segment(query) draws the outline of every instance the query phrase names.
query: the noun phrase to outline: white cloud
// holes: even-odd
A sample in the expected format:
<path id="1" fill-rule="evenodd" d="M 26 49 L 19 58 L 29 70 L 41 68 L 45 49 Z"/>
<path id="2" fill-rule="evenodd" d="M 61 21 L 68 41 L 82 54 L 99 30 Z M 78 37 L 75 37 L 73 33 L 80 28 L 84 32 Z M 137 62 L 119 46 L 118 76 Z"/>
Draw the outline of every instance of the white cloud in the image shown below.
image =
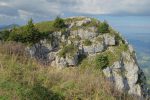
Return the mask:
<path id="1" fill-rule="evenodd" d="M 121 15 L 150 15 L 150 0 L 1 0 L 0 3 L 0 15 L 13 16 L 18 17 L 18 19 L 22 20 L 27 20 L 27 19 L 32 17 L 32 18 L 37 20 L 46 19 L 54 17 L 58 15 L 62 15 L 62 14 L 66 15 L 69 13 L 73 14 L 75 13 L 81 15 L 79 14 L 97 15 L 102 14 Z M 5 19 L 5 18 L 1 16 L 1 19 Z"/>

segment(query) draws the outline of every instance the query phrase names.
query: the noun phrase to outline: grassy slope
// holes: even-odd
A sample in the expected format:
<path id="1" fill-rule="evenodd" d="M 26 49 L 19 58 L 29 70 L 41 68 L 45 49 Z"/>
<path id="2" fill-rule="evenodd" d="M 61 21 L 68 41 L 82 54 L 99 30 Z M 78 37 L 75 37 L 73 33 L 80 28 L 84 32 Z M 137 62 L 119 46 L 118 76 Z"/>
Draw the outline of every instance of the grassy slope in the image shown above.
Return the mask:
<path id="1" fill-rule="evenodd" d="M 81 64 L 80 67 L 71 68 L 67 68 L 60 70 L 56 68 L 53 68 L 49 66 L 44 67 L 41 65 L 37 63 L 37 61 L 30 59 L 23 55 L 25 53 L 20 53 L 24 51 L 19 51 L 19 57 L 18 55 L 18 50 L 17 53 L 15 48 L 21 47 L 17 45 L 17 43 L 13 45 L 8 43 L 6 44 L 0 45 L 0 100 L 9 100 L 13 99 L 18 100 L 22 99 L 37 100 L 43 100 L 47 99 L 52 100 L 59 100 L 64 99 L 68 100 L 77 99 L 86 100 L 84 99 L 103 100 L 115 100 L 116 98 L 129 99 L 129 97 L 123 96 L 122 96 L 117 92 L 112 90 L 110 85 L 111 84 L 106 81 L 105 80 L 101 72 L 93 67 L 93 61 L 89 61 L 88 59 L 84 59 Z M 37 23 L 36 26 L 41 32 L 49 32 L 53 30 L 53 23 L 54 22 L 51 21 L 47 22 Z M 22 50 L 22 46 L 21 49 Z"/>
<path id="2" fill-rule="evenodd" d="M 54 29 L 53 26 L 53 21 L 44 21 L 46 22 L 36 23 L 35 25 L 39 30 L 41 32 L 48 32 Z"/>
<path id="3" fill-rule="evenodd" d="M 97 99 L 97 100 L 101 99 L 110 100 L 114 100 L 115 98 L 113 97 L 109 87 L 109 83 L 106 82 L 102 76 L 101 72 L 92 68 L 82 69 L 78 67 L 79 68 L 68 68 L 60 70 L 55 68 L 47 67 L 49 66 L 45 67 L 42 66 L 32 59 L 26 59 L 26 57 L 21 55 L 19 56 L 13 55 L 8 54 L 10 49 L 6 49 L 11 47 L 5 46 L 8 48 L 1 48 L 4 46 L 1 46 L 0 55 L 0 85 L 0 99 L 5 100 L 9 100 L 13 99 L 18 100 L 22 99 L 41 100 L 49 99 L 50 100 L 57 100 L 66 99 L 70 100 L 75 99 Z"/>
<path id="4" fill-rule="evenodd" d="M 36 60 L 32 59 L 30 59 L 24 55 L 23 56 L 24 52 L 22 50 L 21 44 L 14 43 L 13 45 L 8 43 L 1 45 L 0 46 L 0 100 L 32 100 L 79 100 L 77 99 L 83 100 L 87 99 L 92 100 L 115 100 L 121 98 L 125 100 L 130 98 L 125 95 L 122 95 L 112 89 L 110 83 L 105 80 L 100 70 L 95 69 L 92 64 L 92 62 L 84 60 L 80 67 L 69 68 L 61 69 L 53 68 L 49 66 L 45 66 L 45 67 L 39 64 Z M 20 47 L 21 51 L 18 51 Z"/>

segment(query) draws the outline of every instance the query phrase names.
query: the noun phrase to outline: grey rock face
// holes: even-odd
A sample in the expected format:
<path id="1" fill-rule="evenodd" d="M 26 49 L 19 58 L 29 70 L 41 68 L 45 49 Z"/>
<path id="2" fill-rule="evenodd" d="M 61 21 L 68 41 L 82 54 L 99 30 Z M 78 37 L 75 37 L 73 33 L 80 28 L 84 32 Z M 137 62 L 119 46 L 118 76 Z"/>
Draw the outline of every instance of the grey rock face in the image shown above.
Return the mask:
<path id="1" fill-rule="evenodd" d="M 91 39 L 97 36 L 97 33 L 96 33 L 92 31 L 82 29 L 78 29 L 78 30 L 71 31 L 70 34 L 71 35 L 77 36 L 77 35 L 81 37 L 81 39 Z"/>
<path id="2" fill-rule="evenodd" d="M 52 66 L 56 66 L 57 67 L 62 68 L 70 66 L 74 66 L 77 65 L 78 61 L 78 56 L 76 53 L 74 56 L 70 57 L 71 56 L 66 56 L 66 58 L 60 57 L 58 56 L 57 55 L 55 60 L 52 64 Z"/>
<path id="3" fill-rule="evenodd" d="M 116 36 L 112 36 L 108 34 L 104 34 L 103 37 L 104 37 L 105 45 L 108 46 L 112 46 L 116 44 L 115 37 Z"/>
<path id="4" fill-rule="evenodd" d="M 53 43 L 53 45 L 52 45 L 50 41 L 48 41 L 45 39 L 43 40 L 41 40 L 40 43 L 41 45 L 47 47 L 48 50 L 49 48 L 50 52 L 53 48 L 53 46 L 54 45 L 55 47 L 56 43 Z"/>
<path id="5" fill-rule="evenodd" d="M 103 43 L 99 43 L 97 44 L 93 44 L 89 46 L 83 46 L 83 49 L 86 54 L 93 54 L 97 53 L 102 52 L 105 48 Z"/>
<path id="6" fill-rule="evenodd" d="M 129 49 L 130 52 L 133 53 L 134 53 L 134 49 L 133 49 L 132 45 L 128 45 Z"/>
<path id="7" fill-rule="evenodd" d="M 122 62 L 116 61 L 118 62 L 114 62 L 114 64 L 110 67 L 108 67 L 105 69 L 103 71 L 106 77 L 108 77 L 109 80 L 115 84 L 115 88 L 116 88 L 121 91 L 126 92 L 129 90 L 129 86 L 128 85 L 127 80 L 124 75 L 124 71 L 125 72 L 123 65 L 122 67 Z"/>
<path id="8" fill-rule="evenodd" d="M 57 53 L 58 52 L 51 52 L 48 54 L 48 58 L 50 62 L 54 61 L 56 59 Z"/>
<path id="9" fill-rule="evenodd" d="M 68 64 L 68 66 L 74 66 L 78 64 L 78 55 L 77 54 L 72 57 L 68 57 L 67 55 L 66 60 Z"/>
<path id="10" fill-rule="evenodd" d="M 116 89 L 117 87 L 120 91 L 129 93 L 130 94 L 136 95 L 142 97 L 142 96 L 146 96 L 147 94 L 147 90 L 146 79 L 144 74 L 140 68 L 139 67 L 135 60 L 131 55 L 131 54 L 127 52 L 123 52 L 122 55 L 122 57 L 119 62 L 114 62 L 114 64 L 110 67 L 108 67 L 105 69 L 103 71 L 106 77 L 110 79 L 113 83 L 114 82 Z"/>
<path id="11" fill-rule="evenodd" d="M 74 26 L 80 27 L 84 24 L 87 24 L 91 22 L 92 21 L 91 18 L 83 17 L 76 17 L 76 18 L 80 20 L 75 20 L 70 23 L 66 23 L 70 25 L 68 25 L 69 27 L 67 28 L 72 28 Z M 75 18 L 75 17 L 71 17 L 71 19 Z M 82 19 L 82 20 L 81 21 L 81 19 Z"/>
<path id="12" fill-rule="evenodd" d="M 32 57 L 34 57 L 40 59 L 47 59 L 48 56 L 47 56 L 49 52 L 49 49 L 43 45 L 41 44 L 36 44 L 31 47 L 27 47 L 27 49 L 26 49 L 29 53 L 31 56 Z"/>
<path id="13" fill-rule="evenodd" d="M 46 60 L 50 60 L 51 62 L 51 57 L 48 57 L 53 53 L 49 53 L 58 46 L 58 42 L 55 38 L 54 41 L 51 43 L 50 41 L 44 40 L 40 41 L 40 43 L 35 44 L 32 46 L 31 47 L 27 47 L 26 51 L 30 54 L 31 57 L 34 57 L 43 60 L 41 59 Z"/>
<path id="14" fill-rule="evenodd" d="M 95 49 L 95 53 L 98 53 L 104 51 L 105 47 L 103 43 L 98 43 L 100 44 L 96 44 L 94 47 Z"/>
<path id="15" fill-rule="evenodd" d="M 67 62 L 65 58 L 61 57 L 59 57 L 57 56 L 55 61 L 56 67 L 62 68 L 67 67 Z"/>
<path id="16" fill-rule="evenodd" d="M 83 24 L 87 24 L 91 22 L 91 19 L 90 18 L 86 18 L 80 21 L 76 21 L 76 26 L 82 26 Z"/>

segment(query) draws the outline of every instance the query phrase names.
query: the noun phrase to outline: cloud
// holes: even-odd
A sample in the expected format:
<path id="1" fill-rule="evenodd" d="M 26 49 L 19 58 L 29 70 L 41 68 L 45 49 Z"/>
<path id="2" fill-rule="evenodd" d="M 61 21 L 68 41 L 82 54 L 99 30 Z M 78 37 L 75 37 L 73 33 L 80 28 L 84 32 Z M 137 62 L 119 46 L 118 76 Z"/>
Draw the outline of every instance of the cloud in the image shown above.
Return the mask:
<path id="1" fill-rule="evenodd" d="M 17 20 L 22 20 L 26 21 L 28 19 L 32 17 L 34 19 L 38 21 L 46 19 L 48 19 L 56 17 L 58 15 L 68 15 L 70 12 L 72 15 L 76 14 L 81 15 L 85 14 L 86 15 L 101 15 L 99 14 L 113 15 L 150 15 L 150 1 L 148 0 L 1 0 L 0 3 L 0 14 L 1 19 L 7 19 L 1 16 L 5 16 L 16 17 L 19 19 Z"/>
<path id="2" fill-rule="evenodd" d="M 73 12 L 87 14 L 110 14 L 114 15 L 112 14 L 119 15 L 125 13 L 124 15 L 144 15 L 142 14 L 146 15 L 150 15 L 150 1 L 148 0 L 46 0 L 49 1 L 51 3 L 58 4 L 61 9 L 59 10 L 63 10 L 65 12 Z"/>

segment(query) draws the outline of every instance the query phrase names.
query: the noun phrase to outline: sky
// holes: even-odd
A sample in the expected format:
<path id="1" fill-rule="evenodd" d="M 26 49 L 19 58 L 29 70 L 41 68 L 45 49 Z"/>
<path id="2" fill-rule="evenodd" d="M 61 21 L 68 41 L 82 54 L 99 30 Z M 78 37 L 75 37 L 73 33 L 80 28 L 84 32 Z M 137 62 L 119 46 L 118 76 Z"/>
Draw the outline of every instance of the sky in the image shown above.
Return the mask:
<path id="1" fill-rule="evenodd" d="M 150 33 L 150 16 L 139 16 L 135 15 L 137 16 L 98 16 L 97 18 L 100 20 L 107 20 L 108 23 L 115 29 L 120 32 L 124 34 L 129 34 L 133 33 L 136 34 L 134 33 L 138 34 L 145 33 L 147 34 Z"/>
<path id="2" fill-rule="evenodd" d="M 99 16 L 118 16 L 121 18 L 124 16 L 147 16 L 146 18 L 150 16 L 150 0 L 0 0 L 0 25 L 5 25 L 15 23 L 20 24 L 24 24 L 26 23 L 28 19 L 33 18 L 35 22 L 39 22 L 41 21 L 54 19 L 57 16 L 65 17 L 72 16 L 95 16 L 99 18 Z"/>

